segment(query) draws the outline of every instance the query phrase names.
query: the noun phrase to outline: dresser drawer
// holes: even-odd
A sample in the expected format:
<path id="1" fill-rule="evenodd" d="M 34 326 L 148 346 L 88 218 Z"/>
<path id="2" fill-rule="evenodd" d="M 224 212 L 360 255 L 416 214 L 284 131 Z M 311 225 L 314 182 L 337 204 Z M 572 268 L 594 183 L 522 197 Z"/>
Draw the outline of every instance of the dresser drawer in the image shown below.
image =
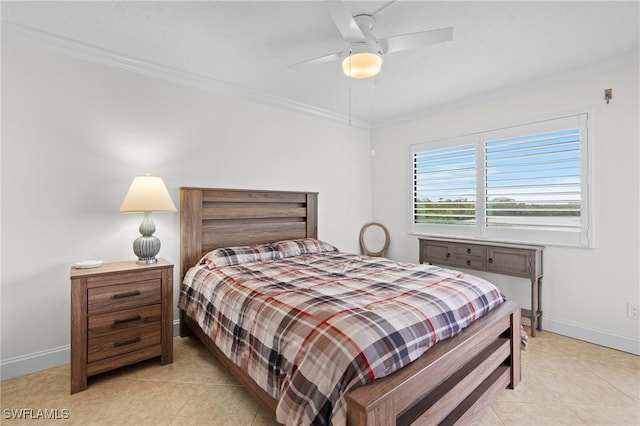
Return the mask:
<path id="1" fill-rule="evenodd" d="M 487 261 L 485 258 L 481 258 L 469 256 L 456 255 L 452 257 L 451 266 L 474 269 L 478 270 L 482 270 L 486 269 L 487 265 Z"/>
<path id="2" fill-rule="evenodd" d="M 154 324 L 159 326 L 161 319 L 161 304 L 154 304 L 125 310 L 90 316 L 88 320 L 88 337 L 92 338 L 122 330 L 134 328 L 138 328 L 145 325 Z"/>
<path id="3" fill-rule="evenodd" d="M 126 284 L 113 285 L 91 288 L 88 289 L 88 313 L 90 316 L 95 314 L 119 310 L 150 304 L 161 303 L 161 279 L 153 279 L 153 280 L 134 282 Z"/>
<path id="4" fill-rule="evenodd" d="M 486 257 L 487 253 L 487 249 L 485 246 L 470 244 L 452 244 L 451 250 L 453 255 L 458 256 Z"/>
<path id="5" fill-rule="evenodd" d="M 88 340 L 88 346 L 87 361 L 92 362 L 152 346 L 160 346 L 161 342 L 161 335 L 160 320 L 155 323 L 148 324 L 133 328 L 127 328 L 96 336 L 89 335 Z"/>

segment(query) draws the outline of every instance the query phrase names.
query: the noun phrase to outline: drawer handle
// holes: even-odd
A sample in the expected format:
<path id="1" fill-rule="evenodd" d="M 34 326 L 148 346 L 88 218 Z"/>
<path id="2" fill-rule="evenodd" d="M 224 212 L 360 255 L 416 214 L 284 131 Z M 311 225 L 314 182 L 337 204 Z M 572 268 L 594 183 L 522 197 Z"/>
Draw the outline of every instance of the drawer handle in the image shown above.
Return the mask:
<path id="1" fill-rule="evenodd" d="M 491 264 L 492 264 L 494 260 L 492 259 L 494 258 L 489 258 L 488 262 Z"/>
<path id="2" fill-rule="evenodd" d="M 136 296 L 138 296 L 141 294 L 139 290 L 133 290 L 135 291 L 131 291 L 123 293 L 117 293 L 112 296 L 113 299 L 118 299 Z"/>
<path id="3" fill-rule="evenodd" d="M 137 316 L 134 316 L 122 319 L 116 319 L 113 321 L 113 325 L 118 325 L 124 323 L 135 321 L 137 321 L 141 319 L 141 316 L 139 315 L 135 315 Z"/>
<path id="4" fill-rule="evenodd" d="M 448 258 L 450 258 L 451 254 L 449 253 L 447 253 L 446 256 Z"/>
<path id="5" fill-rule="evenodd" d="M 470 266 L 471 265 L 471 261 L 469 260 L 467 260 L 466 263 L 467 266 Z"/>
<path id="6" fill-rule="evenodd" d="M 115 342 L 113 346 L 115 347 L 119 347 L 127 345 L 136 343 L 141 341 L 141 339 L 140 337 L 136 337 L 136 338 Z"/>
<path id="7" fill-rule="evenodd" d="M 466 252 L 467 254 L 471 254 L 471 249 L 469 248 L 467 248 Z"/>

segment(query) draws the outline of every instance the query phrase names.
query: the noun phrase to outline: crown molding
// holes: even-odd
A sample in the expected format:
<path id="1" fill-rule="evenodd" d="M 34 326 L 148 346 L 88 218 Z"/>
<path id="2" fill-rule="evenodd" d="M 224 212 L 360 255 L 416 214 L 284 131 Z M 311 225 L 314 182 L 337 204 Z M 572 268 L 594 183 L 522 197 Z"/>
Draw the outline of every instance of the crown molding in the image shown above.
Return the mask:
<path id="1" fill-rule="evenodd" d="M 364 130 L 370 130 L 373 124 L 369 121 L 350 117 L 327 110 L 273 95 L 216 78 L 187 71 L 181 69 L 136 58 L 105 49 L 70 38 L 26 26 L 10 21 L 2 20 L 2 37 L 8 37 L 51 52 L 137 73 L 147 76 L 219 94 L 239 97 L 247 100 L 318 117 Z"/>

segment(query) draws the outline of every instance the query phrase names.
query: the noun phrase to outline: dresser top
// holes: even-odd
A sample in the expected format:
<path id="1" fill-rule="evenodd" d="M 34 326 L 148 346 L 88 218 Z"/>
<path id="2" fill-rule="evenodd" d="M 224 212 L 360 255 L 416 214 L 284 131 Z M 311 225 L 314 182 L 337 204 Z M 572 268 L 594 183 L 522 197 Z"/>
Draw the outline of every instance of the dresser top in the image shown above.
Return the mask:
<path id="1" fill-rule="evenodd" d="M 468 244 L 472 244 L 495 247 L 501 247 L 516 248 L 534 250 L 543 250 L 545 246 L 528 244 L 510 243 L 476 239 L 455 238 L 439 237 L 419 236 L 418 239 L 422 240 L 444 242 L 453 243 Z"/>

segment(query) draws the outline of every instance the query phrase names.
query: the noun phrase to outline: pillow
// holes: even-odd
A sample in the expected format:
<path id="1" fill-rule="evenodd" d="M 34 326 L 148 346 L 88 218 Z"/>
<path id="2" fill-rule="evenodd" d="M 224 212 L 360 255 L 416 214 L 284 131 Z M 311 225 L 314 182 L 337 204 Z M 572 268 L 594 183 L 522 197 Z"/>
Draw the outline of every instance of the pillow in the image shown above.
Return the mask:
<path id="1" fill-rule="evenodd" d="M 218 248 L 208 253 L 200 260 L 199 264 L 205 264 L 210 268 L 222 267 L 254 262 L 276 260 L 282 259 L 282 255 L 273 244 L 260 244 L 258 245 Z"/>
<path id="2" fill-rule="evenodd" d="M 332 245 L 316 239 L 310 238 L 304 238 L 306 239 L 290 240 L 286 240 L 280 241 L 274 244 L 276 248 L 281 254 L 283 258 L 291 257 L 304 254 L 310 254 L 339 251 L 338 249 Z"/>

